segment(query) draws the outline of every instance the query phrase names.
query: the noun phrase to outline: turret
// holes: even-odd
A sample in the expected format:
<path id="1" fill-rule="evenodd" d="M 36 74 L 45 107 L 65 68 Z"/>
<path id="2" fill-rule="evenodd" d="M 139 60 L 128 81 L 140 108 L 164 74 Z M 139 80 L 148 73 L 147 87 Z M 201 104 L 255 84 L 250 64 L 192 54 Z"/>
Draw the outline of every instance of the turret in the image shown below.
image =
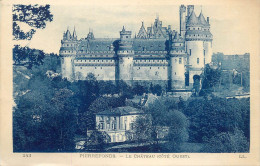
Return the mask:
<path id="1" fill-rule="evenodd" d="M 61 59 L 61 67 L 62 77 L 65 78 L 66 78 L 71 81 L 74 79 L 74 64 L 73 66 L 75 56 L 76 56 L 77 41 L 77 37 L 75 27 L 72 36 L 68 28 L 64 35 L 63 33 L 63 38 L 61 41 L 61 47 L 59 52 Z"/>
<path id="2" fill-rule="evenodd" d="M 178 32 L 175 32 L 174 38 L 172 40 L 172 45 L 170 53 L 170 60 L 171 68 L 171 72 L 169 73 L 171 77 L 171 87 L 174 89 L 181 89 L 185 88 L 185 68 L 187 55 L 185 51 L 184 40 L 180 35 Z"/>
<path id="3" fill-rule="evenodd" d="M 212 39 L 212 35 L 210 32 L 210 26 L 208 22 L 206 21 L 204 16 L 201 11 L 199 17 L 197 17 L 192 7 L 190 7 L 189 9 L 188 7 L 188 15 L 186 25 L 186 31 L 185 35 L 186 45 L 186 50 L 188 54 L 189 72 L 190 76 L 189 77 L 190 83 L 193 83 L 193 76 L 196 75 L 200 76 L 206 63 L 210 63 L 211 61 L 211 56 L 212 52 L 211 45 Z"/>
<path id="4" fill-rule="evenodd" d="M 131 84 L 133 79 L 133 61 L 134 51 L 132 47 L 133 43 L 132 39 L 131 38 L 131 31 L 126 31 L 124 27 L 124 25 L 122 31 L 120 31 L 120 36 L 119 47 L 117 52 L 119 64 L 118 65 L 118 80 L 123 80 Z"/>

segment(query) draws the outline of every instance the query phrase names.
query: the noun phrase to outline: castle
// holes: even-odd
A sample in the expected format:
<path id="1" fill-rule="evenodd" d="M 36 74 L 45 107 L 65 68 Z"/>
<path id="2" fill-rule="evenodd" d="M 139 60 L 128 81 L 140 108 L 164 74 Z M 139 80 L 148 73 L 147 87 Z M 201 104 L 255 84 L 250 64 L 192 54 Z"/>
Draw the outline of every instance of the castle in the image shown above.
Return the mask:
<path id="1" fill-rule="evenodd" d="M 210 29 L 209 17 L 205 18 L 202 13 L 197 17 L 194 11 L 194 5 L 183 6 L 182 4 L 179 9 L 180 21 L 180 32 L 172 30 L 170 25 L 164 28 L 158 16 L 152 25 L 146 29 L 143 22 L 137 35 L 132 38 L 132 32 L 127 30 L 123 27 L 120 33 L 120 38 L 95 38 L 93 32 L 89 32 L 86 38 L 77 39 L 75 27 L 72 36 L 69 30 L 64 32 L 59 53 L 61 58 L 61 65 L 62 77 L 72 81 L 86 79 L 87 73 L 92 73 L 96 76 L 97 80 L 110 80 L 115 81 L 122 80 L 129 83 L 138 82 L 146 84 L 151 83 L 160 84 L 171 89 L 191 89 L 194 82 L 194 76 L 200 76 L 206 64 L 211 62 L 212 54 L 212 36 Z"/>

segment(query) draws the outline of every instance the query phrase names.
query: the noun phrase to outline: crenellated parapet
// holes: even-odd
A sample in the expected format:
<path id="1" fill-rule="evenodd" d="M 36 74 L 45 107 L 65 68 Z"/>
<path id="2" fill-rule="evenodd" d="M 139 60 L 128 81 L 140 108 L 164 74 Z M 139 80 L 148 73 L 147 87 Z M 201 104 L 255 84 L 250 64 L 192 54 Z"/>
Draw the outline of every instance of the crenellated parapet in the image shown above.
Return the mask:
<path id="1" fill-rule="evenodd" d="M 170 24 L 168 27 L 164 27 L 161 20 L 157 17 L 151 26 L 145 27 L 143 21 L 137 34 L 132 39 L 132 31 L 127 30 L 123 27 L 118 38 L 96 38 L 91 28 L 85 37 L 78 40 L 75 29 L 73 33 L 68 30 L 64 33 L 61 42 L 60 54 L 62 70 L 62 76 L 71 79 L 84 80 L 89 72 L 93 73 L 98 80 L 115 80 L 113 81 L 123 80 L 127 82 L 138 81 L 157 81 L 161 80 L 166 81 L 168 85 L 174 89 L 191 89 L 193 84 L 193 75 L 201 75 L 206 64 L 211 62 L 212 50 L 212 44 L 213 36 L 210 31 L 210 27 L 209 18 L 205 19 L 202 10 L 197 18 L 194 9 L 194 5 L 181 5 L 179 9 L 180 19 L 180 31 L 172 30 Z"/>

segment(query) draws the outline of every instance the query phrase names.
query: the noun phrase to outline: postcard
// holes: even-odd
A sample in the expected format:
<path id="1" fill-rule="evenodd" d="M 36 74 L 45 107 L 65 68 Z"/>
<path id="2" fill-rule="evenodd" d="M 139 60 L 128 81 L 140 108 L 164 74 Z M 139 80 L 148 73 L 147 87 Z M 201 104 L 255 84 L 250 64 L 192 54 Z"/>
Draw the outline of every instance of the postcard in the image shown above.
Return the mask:
<path id="1" fill-rule="evenodd" d="M 256 0 L 246 1 L 239 0 L 217 1 L 171 1 L 139 0 L 127 1 L 110 0 L 84 1 L 79 0 L 51 1 L 12 1 L 2 0 L 1 5 L 1 46 L 1 100 L 0 125 L 1 165 L 121 165 L 251 165 L 260 165 L 259 141 L 259 50 L 260 2 Z"/>

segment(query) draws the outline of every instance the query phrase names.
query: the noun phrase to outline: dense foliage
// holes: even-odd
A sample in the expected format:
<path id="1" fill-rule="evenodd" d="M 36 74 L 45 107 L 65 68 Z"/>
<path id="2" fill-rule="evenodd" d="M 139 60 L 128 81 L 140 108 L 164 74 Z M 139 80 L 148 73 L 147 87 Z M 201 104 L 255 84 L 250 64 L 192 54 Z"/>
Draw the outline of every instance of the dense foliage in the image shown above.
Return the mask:
<path id="1" fill-rule="evenodd" d="M 188 129 L 189 123 L 187 117 L 180 111 L 176 110 L 177 106 L 176 102 L 167 98 L 162 98 L 149 105 L 149 107 L 147 110 L 147 115 L 141 116 L 136 119 L 134 126 L 134 138 L 138 141 L 144 142 L 149 142 L 150 146 L 149 150 L 152 152 L 157 152 L 161 151 L 166 152 L 175 152 L 180 151 L 181 144 L 188 140 Z M 161 140 L 167 143 L 160 143 Z"/>
<path id="2" fill-rule="evenodd" d="M 187 104 L 184 109 L 184 114 L 189 118 L 190 122 L 189 133 L 191 142 L 206 143 L 212 143 L 213 139 L 218 139 L 220 133 L 225 134 L 235 134 L 239 130 L 243 132 L 238 134 L 241 135 L 241 139 L 246 140 L 248 143 L 250 139 L 250 128 L 249 124 L 250 114 L 250 98 L 244 99 L 239 99 L 241 100 L 236 99 L 214 98 L 210 99 L 206 98 L 198 98 L 189 100 Z M 249 147 L 244 142 L 239 146 L 245 146 L 243 148 L 248 150 Z M 227 144 L 232 142 L 223 142 Z"/>
<path id="3" fill-rule="evenodd" d="M 35 28 L 40 29 L 38 28 L 43 29 L 46 27 L 46 23 L 49 22 L 51 22 L 53 20 L 53 16 L 50 11 L 50 5 L 40 6 L 42 5 L 26 5 L 16 4 L 18 5 L 13 5 L 12 13 L 13 19 L 13 35 L 15 40 L 31 40 L 31 39 L 34 33 L 35 35 L 36 30 Z M 19 24 L 21 23 L 25 23 L 31 27 L 34 27 L 27 32 L 25 32 L 20 28 Z"/>
<path id="4" fill-rule="evenodd" d="M 84 81 L 69 82 L 59 76 L 60 66 L 58 55 L 53 54 L 44 56 L 41 64 L 32 66 L 29 71 L 24 65 L 14 65 L 14 96 L 16 104 L 13 111 L 13 140 L 15 152 L 56 152 L 75 151 L 75 141 L 77 137 L 81 136 L 90 141 L 86 144 L 90 148 L 103 151 L 105 147 L 104 144 L 108 137 L 102 133 L 95 130 L 95 113 L 117 107 L 126 106 L 127 100 L 147 92 L 157 94 L 157 99 L 146 108 L 142 109 L 148 114 L 137 118 L 133 130 L 129 135 L 135 134 L 131 140 L 140 143 L 148 143 L 146 152 L 182 152 L 182 147 L 187 141 L 191 143 L 202 144 L 201 152 L 248 152 L 250 139 L 250 99 L 234 99 L 218 98 L 208 94 L 204 97 L 193 97 L 186 101 L 181 98 L 174 98 L 167 96 L 160 96 L 162 92 L 162 88 L 158 85 L 151 85 L 148 87 L 138 84 L 131 86 L 121 80 L 117 85 L 109 81 L 98 81 L 91 72 Z M 208 76 L 208 85 L 212 85 L 211 81 Z M 92 129 L 92 133 L 87 135 Z"/>
<path id="5" fill-rule="evenodd" d="M 39 65 L 43 64 L 43 60 L 45 56 L 45 54 L 42 50 L 32 49 L 28 47 L 22 47 L 19 45 L 15 45 L 13 49 L 13 57 L 14 65 L 18 65 L 28 67 L 26 68 L 31 69 L 33 65 Z"/>

